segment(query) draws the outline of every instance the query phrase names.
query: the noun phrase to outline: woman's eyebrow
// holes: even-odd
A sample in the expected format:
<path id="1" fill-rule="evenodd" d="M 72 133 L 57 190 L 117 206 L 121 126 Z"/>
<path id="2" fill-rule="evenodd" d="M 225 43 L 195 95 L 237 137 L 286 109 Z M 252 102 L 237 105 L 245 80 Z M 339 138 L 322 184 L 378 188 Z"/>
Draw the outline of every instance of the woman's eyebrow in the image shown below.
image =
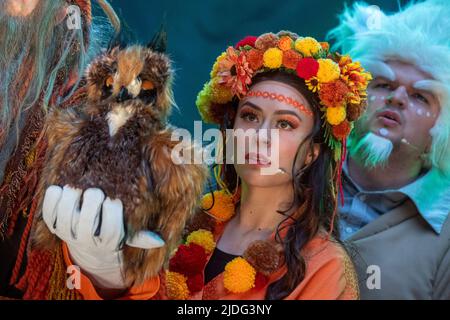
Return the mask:
<path id="1" fill-rule="evenodd" d="M 301 122 L 302 120 L 301 118 L 296 112 L 288 110 L 279 110 L 275 112 L 274 113 L 274 114 L 279 115 L 284 115 L 286 114 L 296 116 Z"/>
<path id="2" fill-rule="evenodd" d="M 245 101 L 247 102 L 244 102 L 243 106 L 246 106 L 247 105 L 253 108 L 258 110 L 258 111 L 262 112 L 262 108 L 255 104 L 249 101 Z"/>

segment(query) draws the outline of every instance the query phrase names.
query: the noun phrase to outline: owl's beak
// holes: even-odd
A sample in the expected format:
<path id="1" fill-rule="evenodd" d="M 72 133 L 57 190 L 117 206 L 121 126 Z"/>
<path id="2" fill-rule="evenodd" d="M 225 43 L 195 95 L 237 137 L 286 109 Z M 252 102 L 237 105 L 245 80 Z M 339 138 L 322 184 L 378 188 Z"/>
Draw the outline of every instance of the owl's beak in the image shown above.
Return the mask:
<path id="1" fill-rule="evenodd" d="M 122 87 L 119 93 L 116 98 L 116 101 L 119 103 L 121 103 L 132 98 L 128 91 L 126 87 Z"/>

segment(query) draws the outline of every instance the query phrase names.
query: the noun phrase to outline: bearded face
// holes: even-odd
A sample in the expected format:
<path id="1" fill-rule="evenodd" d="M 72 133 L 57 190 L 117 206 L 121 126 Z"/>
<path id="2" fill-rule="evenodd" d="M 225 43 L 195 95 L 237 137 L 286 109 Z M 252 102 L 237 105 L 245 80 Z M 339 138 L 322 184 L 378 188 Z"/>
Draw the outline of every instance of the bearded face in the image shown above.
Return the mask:
<path id="1" fill-rule="evenodd" d="M 84 67 L 83 56 L 84 47 L 82 29 L 76 29 L 70 30 L 65 22 L 68 3 L 62 0 L 42 1 L 38 0 L 0 0 L 0 147 L 2 147 L 6 139 L 18 139 L 9 134 L 14 131 L 20 132 L 21 122 L 25 112 L 41 98 L 44 109 L 49 106 L 52 93 L 55 85 L 62 86 L 66 85 L 71 73 Z"/>
<path id="2" fill-rule="evenodd" d="M 396 61 L 389 61 L 374 75 L 374 79 L 370 84 L 368 89 L 369 105 L 365 113 L 357 122 L 349 144 L 350 155 L 367 167 L 374 167 L 386 164 L 392 152 L 398 152 L 407 157 L 420 159 L 431 150 L 432 142 L 431 130 L 435 125 L 440 113 L 440 104 L 436 94 L 428 84 L 434 81 L 431 76 L 418 69 L 416 66 Z"/>

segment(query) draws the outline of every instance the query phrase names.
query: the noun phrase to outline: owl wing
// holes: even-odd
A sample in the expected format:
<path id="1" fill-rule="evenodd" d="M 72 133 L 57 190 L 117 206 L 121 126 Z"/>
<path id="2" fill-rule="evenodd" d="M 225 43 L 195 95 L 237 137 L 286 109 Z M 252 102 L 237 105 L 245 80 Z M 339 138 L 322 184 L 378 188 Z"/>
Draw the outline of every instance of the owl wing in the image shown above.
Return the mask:
<path id="1" fill-rule="evenodd" d="M 172 153 L 179 142 L 171 139 L 172 132 L 171 128 L 157 133 L 150 138 L 145 148 L 145 157 L 151 173 L 152 186 L 154 197 L 158 203 L 157 224 L 158 229 L 169 248 L 180 240 L 183 229 L 187 220 L 195 210 L 198 205 L 207 176 L 207 168 L 203 165 L 188 163 L 184 163 L 178 164 L 174 162 Z"/>

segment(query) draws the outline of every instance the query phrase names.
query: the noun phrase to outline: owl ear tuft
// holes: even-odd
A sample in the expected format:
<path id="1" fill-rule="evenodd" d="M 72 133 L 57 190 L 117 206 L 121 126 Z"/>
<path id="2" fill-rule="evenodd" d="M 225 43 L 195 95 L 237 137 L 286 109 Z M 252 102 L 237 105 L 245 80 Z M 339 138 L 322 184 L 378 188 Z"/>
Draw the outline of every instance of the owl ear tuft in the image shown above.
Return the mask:
<path id="1" fill-rule="evenodd" d="M 109 52 L 115 49 L 121 50 L 127 47 L 127 43 L 120 38 L 120 36 L 117 36 L 114 38 L 109 42 L 107 51 Z"/>
<path id="2" fill-rule="evenodd" d="M 163 24 L 162 24 L 159 30 L 154 36 L 152 40 L 146 46 L 156 52 L 165 53 L 167 49 L 167 33 L 165 29 L 165 25 Z"/>

